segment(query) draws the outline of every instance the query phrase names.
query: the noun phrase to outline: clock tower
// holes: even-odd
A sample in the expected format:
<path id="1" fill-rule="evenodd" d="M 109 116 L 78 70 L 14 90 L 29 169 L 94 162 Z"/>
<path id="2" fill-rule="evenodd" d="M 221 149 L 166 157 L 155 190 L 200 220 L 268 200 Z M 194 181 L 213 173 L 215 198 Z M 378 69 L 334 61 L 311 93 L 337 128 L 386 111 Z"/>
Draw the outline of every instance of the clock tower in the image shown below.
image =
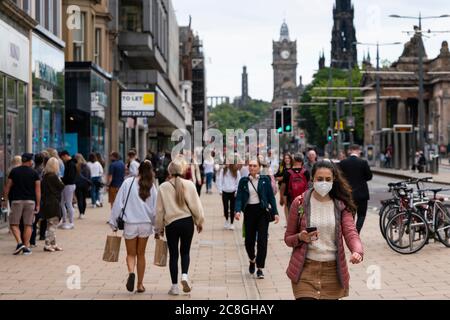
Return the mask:
<path id="1" fill-rule="evenodd" d="M 286 104 L 289 104 L 290 102 L 297 103 L 299 98 L 299 90 L 297 84 L 297 42 L 290 40 L 288 25 L 284 21 L 281 28 L 279 41 L 273 41 L 273 65 L 272 63 L 274 74 L 274 92 L 272 106 L 276 109 L 281 107 Z M 296 109 L 296 105 L 294 105 L 294 109 Z"/>

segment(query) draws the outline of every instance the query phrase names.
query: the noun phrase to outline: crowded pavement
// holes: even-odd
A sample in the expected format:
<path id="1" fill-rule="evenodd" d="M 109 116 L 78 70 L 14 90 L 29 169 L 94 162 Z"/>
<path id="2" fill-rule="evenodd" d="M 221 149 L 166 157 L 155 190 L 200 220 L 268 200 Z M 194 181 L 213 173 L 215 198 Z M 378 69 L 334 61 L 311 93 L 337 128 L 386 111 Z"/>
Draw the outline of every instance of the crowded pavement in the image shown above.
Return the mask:
<path id="1" fill-rule="evenodd" d="M 127 272 L 124 262 L 126 253 L 123 242 L 118 263 L 102 262 L 106 236 L 112 233 L 110 227 L 105 224 L 111 214 L 108 206 L 97 208 L 88 207 L 84 219 L 75 219 L 75 227 L 71 230 L 58 230 L 58 243 L 65 251 L 50 254 L 43 251 L 44 241 L 39 241 L 31 256 L 13 256 L 10 251 L 16 244 L 6 228 L 0 231 L 0 299 L 126 299 L 191 300 L 224 299 L 243 300 L 250 299 L 293 300 L 291 284 L 285 273 L 292 250 L 284 244 L 285 221 L 283 215 L 279 224 L 270 226 L 268 252 L 264 280 L 259 280 L 247 273 L 248 262 L 242 236 L 242 223 L 237 221 L 235 231 L 224 230 L 221 200 L 214 186 L 212 195 L 202 193 L 201 199 L 205 214 L 204 232 L 199 235 L 195 234 L 192 245 L 190 277 L 192 282 L 192 292 L 174 297 L 167 294 L 170 281 L 168 267 L 153 266 L 154 240 L 150 238 L 146 253 L 147 265 L 144 283 L 147 290 L 144 294 L 128 293 L 125 287 Z M 378 228 L 377 199 L 382 198 L 385 183 L 394 179 L 379 176 L 375 176 L 369 186 L 373 200 L 369 202 L 369 210 L 364 228 L 361 236 L 365 251 L 365 260 L 359 265 L 350 265 L 351 285 L 348 300 L 371 299 L 450 299 L 450 276 L 447 271 L 450 259 L 447 249 L 438 243 L 432 243 L 419 253 L 408 256 L 399 255 L 389 249 Z"/>

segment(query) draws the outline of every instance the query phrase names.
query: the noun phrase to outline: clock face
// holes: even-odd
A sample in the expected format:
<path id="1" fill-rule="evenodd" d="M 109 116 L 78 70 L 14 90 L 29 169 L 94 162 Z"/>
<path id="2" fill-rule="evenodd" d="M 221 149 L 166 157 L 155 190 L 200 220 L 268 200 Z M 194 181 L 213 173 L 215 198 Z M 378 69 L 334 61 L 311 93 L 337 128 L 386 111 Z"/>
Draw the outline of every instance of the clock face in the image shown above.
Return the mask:
<path id="1" fill-rule="evenodd" d="M 287 59 L 290 57 L 290 52 L 286 50 L 283 50 L 280 55 L 281 55 L 282 58 L 286 60 Z"/>

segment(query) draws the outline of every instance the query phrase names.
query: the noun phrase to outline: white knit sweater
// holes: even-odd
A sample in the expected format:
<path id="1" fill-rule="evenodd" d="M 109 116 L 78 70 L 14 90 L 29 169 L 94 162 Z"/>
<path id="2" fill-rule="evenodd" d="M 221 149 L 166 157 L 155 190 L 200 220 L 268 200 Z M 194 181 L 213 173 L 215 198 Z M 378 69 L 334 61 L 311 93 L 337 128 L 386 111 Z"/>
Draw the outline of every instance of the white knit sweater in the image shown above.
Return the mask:
<path id="1" fill-rule="evenodd" d="M 319 234 L 319 238 L 317 241 L 313 241 L 308 247 L 307 258 L 314 261 L 325 262 L 335 261 L 337 249 L 336 244 L 335 226 L 336 224 L 334 209 L 334 201 L 321 202 L 315 199 L 314 194 L 311 198 L 311 214 L 310 227 L 317 227 Z"/>

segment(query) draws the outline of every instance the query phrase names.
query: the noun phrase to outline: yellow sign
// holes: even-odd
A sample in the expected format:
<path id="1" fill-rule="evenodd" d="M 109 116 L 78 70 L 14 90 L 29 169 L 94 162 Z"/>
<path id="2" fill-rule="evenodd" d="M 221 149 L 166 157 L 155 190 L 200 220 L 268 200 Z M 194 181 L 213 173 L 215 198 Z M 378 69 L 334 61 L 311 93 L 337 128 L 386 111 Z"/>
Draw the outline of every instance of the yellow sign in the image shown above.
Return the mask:
<path id="1" fill-rule="evenodd" d="M 344 121 L 340 121 L 340 129 L 338 129 L 338 124 L 339 123 L 335 122 L 335 130 L 344 130 Z"/>
<path id="2" fill-rule="evenodd" d="M 153 93 L 147 93 L 143 95 L 143 104 L 146 105 L 153 105 L 154 103 L 155 94 Z"/>

